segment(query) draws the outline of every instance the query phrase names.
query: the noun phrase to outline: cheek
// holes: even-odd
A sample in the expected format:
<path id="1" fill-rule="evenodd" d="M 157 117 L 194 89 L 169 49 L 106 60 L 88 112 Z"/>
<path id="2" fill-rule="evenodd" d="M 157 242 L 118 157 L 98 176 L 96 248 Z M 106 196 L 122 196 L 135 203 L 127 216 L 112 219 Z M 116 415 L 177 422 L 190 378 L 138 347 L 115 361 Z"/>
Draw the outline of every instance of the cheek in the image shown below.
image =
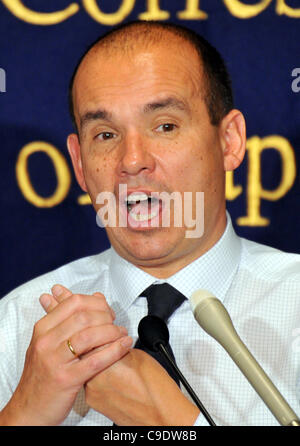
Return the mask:
<path id="1" fill-rule="evenodd" d="M 112 171 L 112 167 L 108 161 L 106 156 L 101 157 L 92 155 L 84 160 L 83 167 L 84 175 L 86 184 L 90 195 L 91 195 L 92 199 L 96 197 L 100 192 L 109 191 L 113 191 L 113 185 L 111 184 L 113 179 Z"/>
<path id="2" fill-rule="evenodd" d="M 212 148 L 204 150 L 199 146 L 191 152 L 190 157 L 183 160 L 181 169 L 182 173 L 181 177 L 185 183 L 185 190 L 203 192 L 210 194 L 214 192 L 215 194 L 224 175 L 222 160 L 218 152 Z"/>
<path id="3" fill-rule="evenodd" d="M 185 186 L 185 189 L 191 190 L 191 191 L 196 189 L 199 190 L 199 187 L 203 185 L 207 180 L 209 170 L 208 165 L 208 160 L 203 153 L 199 147 L 195 147 L 195 148 L 188 152 L 180 161 L 181 161 L 178 166 L 178 180 L 182 181 Z"/>

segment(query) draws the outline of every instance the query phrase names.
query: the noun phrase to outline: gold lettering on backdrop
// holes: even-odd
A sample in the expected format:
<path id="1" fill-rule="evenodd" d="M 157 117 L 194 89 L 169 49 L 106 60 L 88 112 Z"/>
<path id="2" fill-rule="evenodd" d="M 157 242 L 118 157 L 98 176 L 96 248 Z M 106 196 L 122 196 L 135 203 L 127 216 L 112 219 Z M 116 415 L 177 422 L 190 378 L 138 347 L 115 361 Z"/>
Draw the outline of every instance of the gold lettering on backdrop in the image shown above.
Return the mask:
<path id="1" fill-rule="evenodd" d="M 83 205 L 87 205 L 92 204 L 90 197 L 88 194 L 84 194 L 80 196 L 79 195 L 77 202 L 78 200 L 78 204 Z"/>
<path id="2" fill-rule="evenodd" d="M 243 226 L 266 226 L 270 224 L 270 220 L 260 215 L 260 209 L 261 199 L 273 201 L 277 200 L 283 197 L 292 186 L 295 180 L 296 174 L 296 163 L 293 149 L 289 142 L 286 138 L 276 135 L 272 135 L 261 139 L 257 136 L 250 137 L 247 142 L 248 160 L 248 173 L 247 196 L 247 215 L 237 219 L 237 224 Z M 271 148 L 277 150 L 281 156 L 282 164 L 282 175 L 280 185 L 273 191 L 263 189 L 261 178 L 261 155 L 262 151 Z"/>
<path id="3" fill-rule="evenodd" d="M 226 199 L 231 201 L 235 199 L 242 193 L 243 189 L 241 185 L 234 185 L 234 171 L 227 171 L 226 174 L 226 184 L 225 182 L 226 189 L 225 191 Z"/>
<path id="4" fill-rule="evenodd" d="M 135 4 L 135 0 L 122 0 L 121 4 L 119 8 L 116 12 L 112 13 L 105 13 L 101 11 L 97 3 L 97 0 L 82 0 L 83 6 L 92 18 L 98 22 L 105 25 L 115 25 L 121 23 L 131 12 Z"/>
<path id="5" fill-rule="evenodd" d="M 37 12 L 25 7 L 21 0 L 2 0 L 2 3 L 8 8 L 10 12 L 18 18 L 26 22 L 37 25 L 53 25 L 61 22 L 67 19 L 71 16 L 78 12 L 79 8 L 78 4 L 72 3 L 66 8 L 60 11 L 48 13 Z"/>
<path id="6" fill-rule="evenodd" d="M 141 20 L 167 20 L 170 16 L 170 12 L 161 10 L 159 5 L 160 1 L 161 0 L 147 0 L 147 11 L 138 15 L 138 19 Z"/>
<path id="7" fill-rule="evenodd" d="M 247 19 L 258 15 L 269 6 L 272 1 L 273 0 L 262 0 L 258 3 L 254 5 L 245 4 L 239 0 L 223 0 L 224 3 L 229 11 L 232 15 L 241 19 Z"/>
<path id="8" fill-rule="evenodd" d="M 276 9 L 277 14 L 280 15 L 284 14 L 290 17 L 300 18 L 300 8 L 295 9 L 287 5 L 286 6 L 285 0 L 277 0 Z"/>
<path id="9" fill-rule="evenodd" d="M 199 9 L 199 6 L 200 0 L 187 0 L 186 3 L 186 9 L 183 11 L 179 11 L 176 16 L 180 19 L 184 20 L 188 20 L 207 19 L 208 15 L 203 11 Z"/>
<path id="10" fill-rule="evenodd" d="M 26 145 L 21 149 L 16 166 L 16 176 L 19 188 L 26 199 L 32 204 L 38 207 L 51 207 L 55 206 L 63 201 L 68 193 L 71 182 L 71 177 L 68 165 L 65 159 L 56 147 L 46 142 L 40 141 L 36 141 Z M 29 176 L 28 167 L 28 159 L 32 154 L 38 152 L 43 152 L 47 154 L 51 160 L 55 169 L 57 180 L 57 186 L 53 195 L 47 198 L 41 196 L 34 190 Z"/>

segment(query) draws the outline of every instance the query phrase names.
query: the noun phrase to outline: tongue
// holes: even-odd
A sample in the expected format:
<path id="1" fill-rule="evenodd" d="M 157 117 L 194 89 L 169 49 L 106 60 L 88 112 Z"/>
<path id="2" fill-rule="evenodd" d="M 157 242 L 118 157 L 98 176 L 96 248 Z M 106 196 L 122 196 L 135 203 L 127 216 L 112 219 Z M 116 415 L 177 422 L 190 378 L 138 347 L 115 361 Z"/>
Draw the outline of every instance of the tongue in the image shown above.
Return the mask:
<path id="1" fill-rule="evenodd" d="M 144 215 L 149 214 L 150 216 L 151 212 L 156 212 L 158 205 L 159 207 L 159 200 L 153 199 L 151 200 L 144 200 L 132 205 L 131 207 L 131 211 L 135 214 Z"/>
<path id="2" fill-rule="evenodd" d="M 131 205 L 131 212 L 133 212 L 136 214 L 145 214 L 151 211 L 151 201 L 149 200 L 144 200 L 142 201 L 141 201 Z"/>

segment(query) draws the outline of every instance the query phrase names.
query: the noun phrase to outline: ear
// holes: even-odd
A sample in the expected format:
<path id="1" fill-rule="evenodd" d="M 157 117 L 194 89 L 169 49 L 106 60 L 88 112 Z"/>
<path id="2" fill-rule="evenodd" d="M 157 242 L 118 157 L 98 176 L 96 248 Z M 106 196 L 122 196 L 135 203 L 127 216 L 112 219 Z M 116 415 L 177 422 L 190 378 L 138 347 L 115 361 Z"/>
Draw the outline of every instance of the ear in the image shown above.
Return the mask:
<path id="1" fill-rule="evenodd" d="M 237 168 L 241 163 L 244 157 L 246 148 L 246 129 L 245 120 L 243 114 L 239 110 L 233 109 L 224 117 L 221 123 L 219 128 L 221 144 L 222 145 L 224 160 L 224 171 L 231 171 Z"/>
<path id="2" fill-rule="evenodd" d="M 77 134 L 70 134 L 67 139 L 67 145 L 69 153 L 70 156 L 72 161 L 73 167 L 77 181 L 79 185 L 82 189 L 83 191 L 87 192 L 87 188 L 84 177 L 82 165 L 80 146 L 80 143 Z"/>

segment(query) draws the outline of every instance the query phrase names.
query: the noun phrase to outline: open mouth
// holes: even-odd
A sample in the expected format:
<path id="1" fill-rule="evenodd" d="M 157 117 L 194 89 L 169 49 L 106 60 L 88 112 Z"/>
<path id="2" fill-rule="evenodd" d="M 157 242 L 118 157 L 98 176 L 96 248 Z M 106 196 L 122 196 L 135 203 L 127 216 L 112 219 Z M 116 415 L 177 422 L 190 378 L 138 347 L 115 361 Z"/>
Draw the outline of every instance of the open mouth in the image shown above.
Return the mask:
<path id="1" fill-rule="evenodd" d="M 132 222 L 141 223 L 150 222 L 159 216 L 161 209 L 162 205 L 162 201 L 158 198 L 158 193 L 153 193 L 149 194 L 144 192 L 134 192 L 125 197 L 125 204 L 127 208 L 127 211 L 129 223 Z"/>

